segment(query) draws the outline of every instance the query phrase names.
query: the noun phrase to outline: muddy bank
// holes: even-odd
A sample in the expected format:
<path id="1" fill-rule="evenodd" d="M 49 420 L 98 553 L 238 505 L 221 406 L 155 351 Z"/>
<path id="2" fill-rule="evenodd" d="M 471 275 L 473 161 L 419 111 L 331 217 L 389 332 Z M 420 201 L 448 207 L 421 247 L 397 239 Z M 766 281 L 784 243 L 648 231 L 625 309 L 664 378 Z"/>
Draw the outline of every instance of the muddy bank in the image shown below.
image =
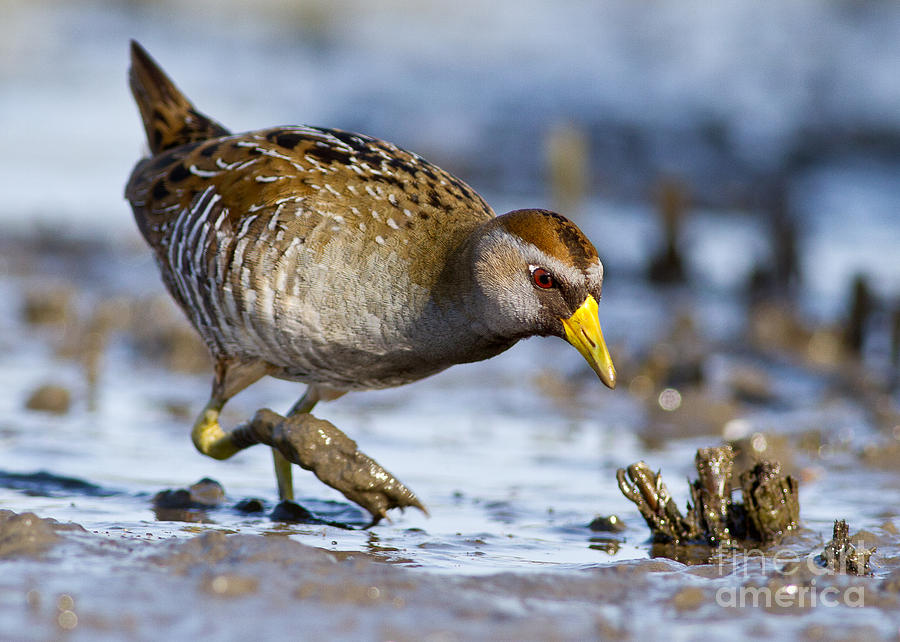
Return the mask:
<path id="1" fill-rule="evenodd" d="M 900 610 L 900 257 L 898 134 L 894 94 L 879 92 L 890 57 L 868 54 L 897 47 L 897 8 L 810 3 L 801 11 L 745 2 L 697 21 L 691 11 L 617 2 L 522 6 L 515 16 L 474 1 L 459 11 L 342 9 L 320 0 L 284 14 L 284 1 L 243 4 L 246 20 L 171 20 L 176 3 L 50 3 L 33 0 L 12 4 L 6 36 L 9 126 L 2 174 L 8 181 L 0 217 L 0 512 L 0 547 L 0 640 L 393 639 L 897 639 Z M 269 446 L 255 446 L 222 463 L 198 455 L 189 428 L 208 395 L 211 364 L 205 348 L 166 294 L 121 194 L 140 145 L 137 115 L 127 100 L 125 46 L 129 37 L 144 39 L 206 105 L 223 105 L 223 124 L 239 129 L 291 121 L 345 127 L 398 141 L 467 179 L 498 210 L 547 205 L 576 220 L 596 244 L 606 271 L 600 321 L 621 377 L 617 391 L 606 392 L 574 351 L 552 338 L 530 340 L 488 362 L 460 366 L 404 389 L 354 394 L 316 407 L 316 414 L 347 437 L 339 461 L 366 454 L 404 481 L 431 513 L 391 510 L 377 526 L 353 501 L 359 479 L 342 484 L 351 500 L 315 478 L 317 472 L 335 481 L 340 465 L 298 452 L 297 504 L 277 504 Z M 696 449 L 722 443 L 735 446 L 734 481 L 761 459 L 782 462 L 784 498 L 799 497 L 799 525 L 774 542 L 717 548 L 732 536 L 724 482 L 686 487 Z M 651 541 L 643 519 L 615 485 L 616 471 L 640 460 L 663 475 L 677 507 L 704 504 L 683 526 L 704 525 L 704 548 Z M 283 414 L 302 393 L 302 386 L 267 380 L 237 396 L 222 413 L 222 426 L 240 427 L 264 407 Z M 228 59 L 234 82 L 217 82 L 201 59 Z M 572 46 L 546 46 L 562 32 Z"/>
<path id="2" fill-rule="evenodd" d="M 27 633 L 33 639 L 50 639 L 67 630 L 78 639 L 129 639 L 188 638 L 245 639 L 284 635 L 299 638 L 378 640 L 475 639 L 487 629 L 506 639 L 570 639 L 623 634 L 618 618 L 603 617 L 603 606 L 626 598 L 622 580 L 634 576 L 626 585 L 647 588 L 638 571 L 627 568 L 564 578 L 551 575 L 531 575 L 525 580 L 505 573 L 475 579 L 435 575 L 376 561 L 366 554 L 329 552 L 282 537 L 233 534 L 210 530 L 186 540 L 154 541 L 139 538 L 121 542 L 93 534 L 56 538 L 40 557 L 27 565 L 9 563 L 0 581 L 6 606 L 0 610 L 0 631 Z M 663 565 L 647 561 L 648 571 L 672 571 Z M 1 522 L 2 537 L 6 537 L 10 521 Z M 21 515 L 39 524 L 50 524 L 35 517 Z"/>
<path id="3" fill-rule="evenodd" d="M 145 254 L 101 246 L 56 248 L 23 244 L 4 254 L 9 275 L 0 282 L 13 304 L 0 311 L 5 368 L 0 369 L 0 464 L 0 508 L 11 509 L 0 528 L 0 636 L 41 640 L 65 635 L 86 639 L 241 639 L 282 635 L 343 639 L 574 639 L 655 637 L 664 621 L 675 638 L 689 639 L 700 625 L 736 638 L 750 634 L 818 639 L 887 636 L 896 632 L 900 575 L 900 497 L 896 478 L 897 402 L 881 381 L 863 378 L 860 363 L 835 352 L 830 361 L 809 361 L 809 345 L 829 344 L 835 333 L 801 324 L 784 309 L 760 309 L 748 319 L 749 348 L 737 349 L 703 333 L 698 313 L 683 315 L 618 352 L 624 385 L 614 394 L 603 394 L 579 362 L 551 340 L 526 342 L 493 361 L 458 368 L 406 389 L 355 395 L 322 406 L 321 415 L 415 489 L 432 514 L 396 511 L 369 531 L 370 517 L 305 471 L 297 469 L 298 507 L 288 513 L 276 504 L 269 449 L 254 447 L 225 463 L 198 456 L 189 440 L 189 424 L 209 387 L 200 345 L 165 301 L 144 294 L 160 287 Z M 801 527 L 778 544 L 697 555 L 650 542 L 644 521 L 615 486 L 615 471 L 640 458 L 664 474 L 680 507 L 690 498 L 678 480 L 692 474 L 694 452 L 721 439 L 736 445 L 734 479 L 760 459 L 782 461 L 784 474 L 800 480 Z M 846 533 L 854 550 L 875 549 L 864 577 L 830 575 L 815 558 L 826 551 L 837 515 L 861 531 Z M 249 421 L 260 407 L 289 408 L 300 393 L 299 387 L 270 382 L 236 398 L 223 419 L 230 427 Z M 608 299 L 625 302 L 637 284 L 618 291 L 612 280 Z M 65 403 L 45 399 L 48 384 L 69 393 Z M 49 286 L 61 272 L 69 279 L 63 291 Z M 207 475 L 221 481 L 190 486 Z M 833 558 L 848 548 L 831 544 Z"/>
<path id="4" fill-rule="evenodd" d="M 81 526 L 73 524 L 62 524 L 52 519 L 42 519 L 33 513 L 26 513 L 18 514 L 8 510 L 0 510 L 0 559 L 14 557 L 35 557 L 52 548 L 60 539 L 58 532 L 63 531 L 85 531 Z"/>
<path id="5" fill-rule="evenodd" d="M 697 623 L 712 623 L 735 636 L 745 634 L 751 621 L 755 631 L 790 632 L 806 639 L 821 639 L 824 633 L 817 621 L 817 609 L 867 609 L 868 616 L 828 628 L 824 638 L 885 636 L 900 605 L 896 571 L 880 579 L 832 575 L 797 560 L 790 566 L 784 549 L 777 564 L 768 558 L 737 558 L 693 568 L 673 561 L 645 559 L 566 572 L 498 573 L 472 577 L 441 574 L 385 563 L 369 554 L 322 550 L 282 536 L 246 535 L 207 529 L 187 539 L 159 540 L 136 533 L 130 539 L 116 539 L 66 526 L 37 559 L 24 552 L 7 556 L 0 582 L 3 598 L 0 614 L 0 631 L 24 633 L 26 639 L 51 639 L 66 631 L 75 639 L 189 639 L 199 637 L 231 640 L 276 636 L 366 640 L 439 640 L 498 639 L 627 639 L 655 634 L 659 617 L 679 617 Z M 29 519 L 54 530 L 57 525 L 30 515 L 10 515 L 0 523 L 0 538 L 6 538 L 16 519 Z M 812 587 L 826 597 L 826 606 L 809 604 Z M 791 612 L 795 618 L 760 619 L 765 613 Z M 765 587 L 780 596 L 767 607 Z M 762 604 L 749 603 L 755 594 Z"/>

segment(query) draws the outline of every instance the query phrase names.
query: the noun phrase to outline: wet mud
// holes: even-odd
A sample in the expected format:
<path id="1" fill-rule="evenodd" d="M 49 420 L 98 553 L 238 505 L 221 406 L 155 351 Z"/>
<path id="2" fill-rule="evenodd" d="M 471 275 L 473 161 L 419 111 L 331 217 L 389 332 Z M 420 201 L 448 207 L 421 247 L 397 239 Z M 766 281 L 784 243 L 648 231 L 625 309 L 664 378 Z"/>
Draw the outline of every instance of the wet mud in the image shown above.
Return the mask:
<path id="1" fill-rule="evenodd" d="M 814 587 L 851 605 L 861 601 L 873 616 L 873 621 L 840 628 L 843 634 L 868 637 L 879 631 L 877 610 L 900 608 L 896 573 L 882 578 L 853 578 L 790 559 L 783 551 L 778 569 L 755 568 L 749 581 L 734 585 L 743 572 L 731 560 L 698 568 L 663 559 L 645 559 L 566 572 L 496 573 L 473 577 L 432 573 L 386 563 L 367 553 L 329 551 L 300 543 L 284 535 L 251 535 L 215 530 L 165 541 L 143 538 L 118 540 L 57 525 L 29 514 L 3 513 L 0 530 L 3 540 L 27 522 L 44 533 L 39 557 L 33 558 L 28 576 L 0 577 L 5 596 L 4 630 L 28 631 L 34 639 L 49 639 L 66 631 L 84 639 L 150 639 L 161 631 L 178 638 L 200 635 L 234 640 L 288 630 L 292 636 L 343 639 L 474 639 L 489 635 L 505 639 L 631 639 L 652 633 L 647 617 L 687 617 L 693 622 L 731 622 L 740 631 L 754 613 L 793 614 L 804 622 L 797 632 L 803 639 L 818 639 L 822 632 L 809 603 L 799 600 Z M 747 595 L 764 596 L 767 589 L 782 597 L 777 603 L 743 604 Z M 35 552 L 26 548 L 4 553 L 4 560 L 23 559 Z M 114 611 L 107 607 L 112 599 L 118 605 Z"/>
<path id="2" fill-rule="evenodd" d="M 615 395 L 597 396 L 596 382 L 577 368 L 546 369 L 529 384 L 517 375 L 558 358 L 560 345 L 527 343 L 474 376 L 468 372 L 379 396 L 348 397 L 316 409 L 323 422 L 303 426 L 269 410 L 271 391 L 235 400 L 225 421 L 279 438 L 298 463 L 346 493 L 332 492 L 311 476 L 298 478 L 298 501 L 277 503 L 269 456 L 262 447 L 223 463 L 195 454 L 188 435 L 191 418 L 207 392 L 208 374 L 171 356 L 196 349 L 174 312 L 129 283 L 129 295 L 93 278 L 92 263 L 134 261 L 120 249 L 92 247 L 85 255 L 71 248 L 54 262 L 68 262 L 71 282 L 59 307 L 26 295 L 35 270 L 33 248 L 11 257 L 6 285 L 21 305 L 0 321 L 21 339 L 6 354 L 24 356 L 1 376 L 10 393 L 0 428 L 5 451 L 0 472 L 0 632 L 28 632 L 25 638 L 146 639 L 157 637 L 238 639 L 274 635 L 344 639 L 631 639 L 656 635 L 663 621 L 683 638 L 699 624 L 739 637 L 749 632 L 813 639 L 889 637 L 900 609 L 900 513 L 895 458 L 900 418 L 889 382 L 845 348 L 811 353 L 808 344 L 842 346 L 840 332 L 812 325 L 778 303 L 747 319 L 748 348 L 724 348 L 684 315 L 616 358 L 625 384 Z M 409 510 L 373 526 L 371 516 L 394 501 L 381 482 L 429 505 L 431 517 Z M 70 393 L 68 410 L 62 415 L 28 403 L 33 393 L 52 380 Z M 381 467 L 362 479 L 341 477 L 346 464 L 357 471 L 362 449 L 386 464 L 421 494 L 414 496 Z M 614 481 L 621 468 L 627 488 L 656 526 L 655 536 Z M 684 488 L 663 485 L 656 467 L 670 480 L 689 475 L 696 479 Z M 844 517 L 865 530 L 833 532 L 835 517 Z M 298 390 L 286 387 L 276 394 L 287 409 Z M 344 446 L 316 454 L 324 438 Z M 642 458 L 655 467 L 625 465 Z"/>
<path id="3" fill-rule="evenodd" d="M 59 540 L 58 532 L 66 530 L 84 530 L 78 525 L 62 525 L 51 519 L 43 519 L 32 513 L 17 514 L 8 510 L 0 510 L 0 558 L 27 556 L 36 556 L 52 548 Z"/>
<path id="4" fill-rule="evenodd" d="M 877 547 L 866 548 L 864 539 L 858 533 L 856 544 L 852 543 L 847 522 L 843 520 L 835 520 L 832 539 L 827 543 L 819 560 L 825 567 L 834 572 L 860 576 L 872 574 L 870 563 L 871 556 L 877 551 Z"/>
<path id="5" fill-rule="evenodd" d="M 230 3 L 227 17 L 198 16 L 184 3 L 64 3 L 31 0 L 4 5 L 3 76 L 0 175 L 6 182 L 0 216 L 0 640 L 473 640 L 708 639 L 898 640 L 900 605 L 900 166 L 896 61 L 899 8 L 889 3 L 735 3 L 697 17 L 677 3 L 520 3 L 514 21 L 502 3 L 470 3 L 478 12 L 414 8 L 398 13 L 392 3 Z M 606 272 L 600 320 L 620 378 L 615 392 L 606 391 L 576 353 L 555 338 L 529 340 L 488 362 L 459 366 L 406 388 L 348 395 L 315 408 L 320 425 L 282 419 L 303 389 L 287 382 L 263 381 L 228 401 L 222 425 L 241 426 L 269 407 L 265 430 L 295 456 L 295 502 L 278 502 L 269 446 L 254 446 L 221 463 L 201 456 L 191 444 L 189 427 L 208 396 L 212 365 L 205 347 L 168 297 L 122 199 L 122 185 L 142 146 L 137 115 L 127 100 L 125 44 L 137 35 L 209 106 L 220 105 L 228 127 L 248 128 L 288 121 L 343 126 L 404 143 L 472 184 L 498 210 L 554 203 L 595 241 Z M 663 537 L 656 537 L 615 481 L 621 468 L 630 491 Z M 227 60 L 233 84 L 195 60 Z M 342 446 L 322 454 L 325 435 Z M 695 453 L 715 446 L 698 469 Z"/>
<path id="6" fill-rule="evenodd" d="M 652 538 L 656 543 L 689 544 L 704 544 L 713 547 L 768 545 L 778 541 L 785 534 L 798 527 L 800 513 L 798 484 L 794 477 L 782 475 L 780 462 L 761 460 L 740 474 L 738 486 L 742 492 L 743 503 L 732 501 L 734 452 L 730 445 L 720 447 L 698 449 L 694 461 L 699 478 L 689 483 L 690 499 L 683 515 L 662 480 L 661 472 L 654 473 L 643 461 L 617 471 L 616 476 L 621 492 L 635 504 L 650 529 Z"/>

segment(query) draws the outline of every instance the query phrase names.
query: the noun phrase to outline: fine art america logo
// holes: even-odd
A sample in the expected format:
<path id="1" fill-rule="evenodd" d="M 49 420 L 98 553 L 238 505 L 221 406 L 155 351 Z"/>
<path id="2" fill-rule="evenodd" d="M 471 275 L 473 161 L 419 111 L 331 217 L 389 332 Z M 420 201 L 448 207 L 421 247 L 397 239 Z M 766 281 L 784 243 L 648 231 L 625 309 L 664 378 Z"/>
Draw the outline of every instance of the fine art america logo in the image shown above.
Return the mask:
<path id="1" fill-rule="evenodd" d="M 772 557 L 768 557 L 760 550 L 751 550 L 735 554 L 731 560 L 732 577 L 741 572 L 746 576 L 752 574 L 758 577 L 760 572 L 769 578 L 765 584 L 749 584 L 721 587 L 716 591 L 715 600 L 720 607 L 761 607 L 767 609 L 834 607 L 840 606 L 856 608 L 865 606 L 865 585 L 819 578 L 826 576 L 832 578 L 846 573 L 845 560 L 840 560 L 840 566 L 835 570 L 825 567 L 818 556 L 811 554 L 803 558 L 790 551 L 780 551 Z M 724 575 L 728 574 L 724 557 L 719 559 L 719 570 Z M 769 566 L 776 572 L 770 574 L 766 572 Z M 759 565 L 752 562 L 758 557 Z"/>

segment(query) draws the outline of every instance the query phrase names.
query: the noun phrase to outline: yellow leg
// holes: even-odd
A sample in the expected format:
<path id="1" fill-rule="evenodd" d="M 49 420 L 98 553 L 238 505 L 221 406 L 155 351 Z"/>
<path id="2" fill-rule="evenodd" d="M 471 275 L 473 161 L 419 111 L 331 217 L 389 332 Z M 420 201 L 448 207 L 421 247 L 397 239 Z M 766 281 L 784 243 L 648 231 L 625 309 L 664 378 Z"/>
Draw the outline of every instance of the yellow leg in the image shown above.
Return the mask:
<path id="1" fill-rule="evenodd" d="M 213 458 L 220 460 L 228 459 L 240 450 L 233 442 L 231 436 L 220 427 L 218 417 L 224 402 L 214 398 L 209 401 L 196 420 L 192 430 L 192 440 L 196 448 L 202 453 Z"/>
<path id="2" fill-rule="evenodd" d="M 197 418 L 192 429 L 192 440 L 197 450 L 206 455 L 219 460 L 227 459 L 246 447 L 259 442 L 255 440 L 247 440 L 246 430 L 224 431 L 219 424 L 219 415 L 227 397 L 232 391 L 221 382 L 225 380 L 224 375 L 218 379 L 212 396 Z M 280 500 L 293 500 L 292 465 L 280 452 L 273 448 L 273 461 Z M 323 398 L 329 399 L 339 397 L 342 393 L 329 391 L 325 393 L 315 387 L 310 387 L 304 395 L 289 411 L 289 416 L 310 412 L 319 400 Z M 253 371 L 245 379 L 255 381 L 260 373 Z M 242 388 L 245 380 L 238 380 L 235 388 Z"/>
<path id="3" fill-rule="evenodd" d="M 290 500 L 294 500 L 294 495 L 292 479 L 292 464 L 276 449 L 272 447 L 272 451 L 275 473 L 277 482 L 279 498 L 281 501 Z"/>
<path id="4" fill-rule="evenodd" d="M 373 524 L 386 516 L 386 510 L 411 506 L 426 510 L 412 492 L 373 460 L 358 450 L 355 443 L 329 422 L 316 418 L 309 413 L 318 401 L 339 396 L 339 391 L 322 390 L 312 387 L 292 408 L 287 418 L 266 409 L 258 410 L 252 419 L 227 432 L 219 424 L 220 411 L 228 397 L 221 390 L 226 386 L 218 385 L 210 399 L 195 421 L 192 430 L 192 441 L 200 452 L 213 458 L 223 460 L 250 446 L 264 443 L 272 448 L 279 495 L 282 501 L 293 500 L 292 462 L 312 472 L 321 480 L 373 514 Z"/>
<path id="5" fill-rule="evenodd" d="M 192 439 L 195 446 L 201 453 L 219 460 L 228 459 L 242 449 L 235 444 L 233 433 L 226 433 L 219 424 L 218 419 L 224 401 L 213 398 L 207 404 L 201 412 L 194 424 L 192 431 Z M 273 448 L 272 451 L 279 496 L 279 500 L 294 500 L 293 491 L 291 463 L 279 452 Z"/>
<path id="6" fill-rule="evenodd" d="M 273 448 L 272 451 L 274 467 L 277 482 L 279 497 L 281 501 L 294 499 L 294 492 L 292 480 L 292 464 L 277 450 Z M 318 399 L 318 395 L 310 390 L 307 390 L 303 397 L 292 407 L 288 414 L 288 416 L 304 413 L 309 413 L 317 403 Z"/>

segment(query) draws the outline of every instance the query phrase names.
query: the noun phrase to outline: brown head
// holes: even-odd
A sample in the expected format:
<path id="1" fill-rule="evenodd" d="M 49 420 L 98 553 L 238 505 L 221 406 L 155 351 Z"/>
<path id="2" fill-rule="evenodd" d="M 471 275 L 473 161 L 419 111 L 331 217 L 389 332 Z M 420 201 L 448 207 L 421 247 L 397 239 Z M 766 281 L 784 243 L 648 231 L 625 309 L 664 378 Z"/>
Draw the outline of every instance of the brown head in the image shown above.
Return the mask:
<path id="1" fill-rule="evenodd" d="M 518 338 L 555 335 L 565 339 L 578 350 L 608 387 L 615 387 L 615 370 L 603 338 L 597 315 L 597 302 L 601 297 L 603 268 L 595 248 L 576 225 L 559 214 L 544 210 L 517 210 L 496 218 L 485 224 L 475 234 L 468 259 L 477 295 L 476 308 L 488 330 L 497 337 Z"/>

